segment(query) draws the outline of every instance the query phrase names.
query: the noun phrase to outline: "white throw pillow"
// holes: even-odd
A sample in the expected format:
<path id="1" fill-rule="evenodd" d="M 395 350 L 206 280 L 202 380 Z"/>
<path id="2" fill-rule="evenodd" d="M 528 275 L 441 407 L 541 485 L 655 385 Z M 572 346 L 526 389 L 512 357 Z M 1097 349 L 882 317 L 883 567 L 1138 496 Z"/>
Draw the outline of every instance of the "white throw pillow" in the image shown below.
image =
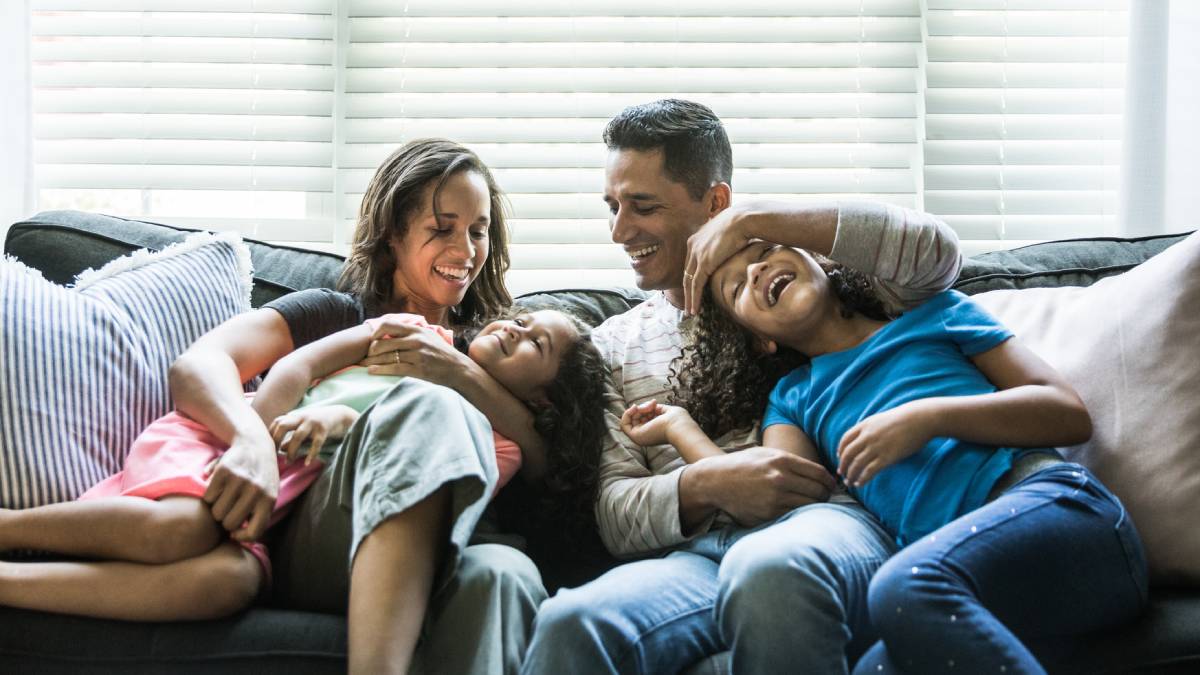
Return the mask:
<path id="1" fill-rule="evenodd" d="M 39 273 L 11 259 L 0 260 L 0 508 L 26 508 L 73 499 L 97 482 L 119 470 L 132 441 L 151 421 L 173 409 L 167 382 L 168 367 L 195 339 L 229 318 L 248 309 L 252 281 L 249 251 L 237 236 L 202 233 L 157 253 L 141 250 L 78 276 L 74 289 L 44 281 Z"/>
<path id="2" fill-rule="evenodd" d="M 1080 393 L 1091 415 L 1095 432 L 1088 443 L 1063 449 L 1066 456 L 1087 466 L 1121 498 L 1143 538 L 1154 582 L 1200 585 L 1200 233 L 1196 233 L 1128 272 L 1102 280 L 1091 286 L 995 291 L 972 296 L 1014 331 L 1023 343 L 1058 369 Z"/>

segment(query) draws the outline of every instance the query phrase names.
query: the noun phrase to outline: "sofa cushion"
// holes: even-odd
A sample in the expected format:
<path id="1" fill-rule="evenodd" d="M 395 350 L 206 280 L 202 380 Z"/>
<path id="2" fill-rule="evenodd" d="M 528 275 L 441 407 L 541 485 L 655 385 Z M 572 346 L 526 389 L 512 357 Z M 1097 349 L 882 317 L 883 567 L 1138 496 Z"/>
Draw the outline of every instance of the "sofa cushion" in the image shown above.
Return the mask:
<path id="1" fill-rule="evenodd" d="M 235 235 L 201 234 L 158 253 L 142 252 L 116 260 L 99 270 L 83 273 L 72 290 L 49 282 L 36 271 L 8 258 L 0 262 L 0 507 L 25 508 L 72 499 L 119 468 L 135 436 L 153 420 L 172 409 L 166 376 L 171 362 L 199 336 L 248 307 L 250 288 L 249 254 Z"/>
<path id="2" fill-rule="evenodd" d="M 1124 272 L 1147 260 L 1186 237 L 1185 233 L 1132 238 L 1103 237 L 1045 242 L 1008 250 L 994 251 L 966 259 L 954 288 L 969 295 L 992 290 L 1071 286 L 1088 286 L 1101 279 Z"/>
<path id="3" fill-rule="evenodd" d="M 1200 529 L 1196 525 L 1200 496 L 1200 314 L 1200 238 L 1198 232 L 1127 273 L 1101 280 L 1086 288 L 1070 287 L 996 291 L 980 294 L 974 298 L 1013 330 L 1025 344 L 1059 370 L 1077 390 L 1091 413 L 1095 432 L 1089 442 L 1063 450 L 1068 458 L 1084 463 L 1122 499 L 1143 537 L 1153 580 L 1200 585 Z"/>
<path id="4" fill-rule="evenodd" d="M 345 673 L 346 635 L 345 617 L 340 616 L 264 608 L 256 608 L 225 619 L 199 622 L 157 623 L 126 622 L 44 613 L 0 607 L 0 672 L 39 675 L 67 675 L 189 673 L 214 673 L 254 675 L 291 675 Z"/>
<path id="5" fill-rule="evenodd" d="M 46 278 L 56 283 L 67 284 L 83 270 L 100 266 L 113 259 L 140 249 L 160 250 L 198 231 L 155 223 L 76 211 L 48 211 L 14 224 L 5 240 L 5 251 L 17 259 L 41 270 Z M 319 287 L 334 287 L 344 258 L 333 254 L 272 244 L 245 238 L 251 256 L 255 274 L 251 305 L 256 307 L 295 290 Z"/>

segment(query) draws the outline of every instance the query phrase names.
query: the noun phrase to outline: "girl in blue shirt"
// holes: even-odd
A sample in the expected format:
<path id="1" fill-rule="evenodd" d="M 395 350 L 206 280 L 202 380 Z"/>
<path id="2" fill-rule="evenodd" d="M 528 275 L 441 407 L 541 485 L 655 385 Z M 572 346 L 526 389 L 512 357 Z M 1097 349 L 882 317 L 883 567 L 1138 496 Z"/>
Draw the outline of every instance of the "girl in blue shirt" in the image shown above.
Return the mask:
<path id="1" fill-rule="evenodd" d="M 622 427 L 639 444 L 673 443 L 689 463 L 722 453 L 710 440 L 755 418 L 764 408 L 763 445 L 791 450 L 833 471 L 905 548 L 877 572 L 869 592 L 870 619 L 882 639 L 858 662 L 855 673 L 904 672 L 1041 673 L 1046 671 L 1024 643 L 1029 639 L 1087 632 L 1128 620 L 1140 611 L 1146 600 L 1146 569 L 1140 541 L 1120 502 L 1083 466 L 1065 462 L 1053 447 L 1083 443 L 1091 434 L 1091 421 L 1081 399 L 1053 368 L 1012 339 L 1011 333 L 961 293 L 947 290 L 894 320 L 884 314 L 865 275 L 797 249 L 755 241 L 722 264 L 709 278 L 694 342 L 674 368 L 681 408 L 652 402 L 626 410 Z"/>

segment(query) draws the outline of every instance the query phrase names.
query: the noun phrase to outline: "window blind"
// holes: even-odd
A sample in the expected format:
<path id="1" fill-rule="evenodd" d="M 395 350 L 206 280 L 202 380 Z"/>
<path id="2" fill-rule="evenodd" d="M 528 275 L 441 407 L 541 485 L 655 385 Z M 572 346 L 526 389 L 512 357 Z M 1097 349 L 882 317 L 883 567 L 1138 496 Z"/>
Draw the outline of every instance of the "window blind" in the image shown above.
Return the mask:
<path id="1" fill-rule="evenodd" d="M 236 229 L 256 238 L 321 243 L 344 252 L 365 186 L 377 164 L 398 144 L 420 136 L 448 136 L 474 147 L 493 168 L 513 202 L 513 290 L 580 284 L 631 283 L 628 262 L 608 240 L 605 208 L 600 198 L 604 152 L 599 138 L 606 120 L 628 105 L 673 95 L 703 101 L 725 119 L 735 148 L 735 191 L 739 198 L 860 196 L 917 205 L 917 70 L 921 31 L 918 0 L 775 0 L 744 3 L 528 2 L 500 8 L 485 1 L 259 0 L 255 1 L 117 0 L 99 9 L 84 0 L 35 0 L 33 26 L 36 177 L 41 208 L 80 208 L 220 229 Z"/>
<path id="2" fill-rule="evenodd" d="M 34 0 L 31 20 L 35 175 L 40 208 L 77 208 L 206 228 L 239 230 L 248 236 L 282 241 L 331 241 L 333 166 L 334 19 L 329 0 L 110 0 L 102 4 L 83 0 Z"/>
<path id="3" fill-rule="evenodd" d="M 421 136 L 448 136 L 472 146 L 492 168 L 514 207 L 511 286 L 516 291 L 577 284 L 632 284 L 627 258 L 608 240 L 607 209 L 601 199 L 605 153 L 600 137 L 606 121 L 626 106 L 669 96 L 705 102 L 725 121 L 734 149 L 736 199 L 769 196 L 811 198 L 856 195 L 915 206 L 917 190 L 917 71 L 920 42 L 920 12 L 917 0 L 812 0 L 648 2 L 621 0 L 521 3 L 353 0 L 347 4 L 348 48 L 346 59 L 343 130 L 338 156 L 344 194 L 339 197 L 342 237 L 348 237 L 354 214 L 373 169 L 396 144 Z"/>
<path id="4" fill-rule="evenodd" d="M 1128 0 L 927 0 L 927 87 L 925 91 L 924 208 L 951 223 L 971 251 L 981 247 L 1010 246 L 1016 241 L 1114 234 L 1116 229 Z"/>

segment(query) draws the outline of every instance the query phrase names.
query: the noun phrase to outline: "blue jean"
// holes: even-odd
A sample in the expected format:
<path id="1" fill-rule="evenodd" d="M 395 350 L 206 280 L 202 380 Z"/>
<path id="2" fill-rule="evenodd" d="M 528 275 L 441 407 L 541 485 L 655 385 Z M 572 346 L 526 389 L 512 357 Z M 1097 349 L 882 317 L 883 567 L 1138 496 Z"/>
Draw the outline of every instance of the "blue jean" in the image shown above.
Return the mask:
<path id="1" fill-rule="evenodd" d="M 1075 464 L 1059 464 L 1034 473 L 993 500 L 904 549 L 882 567 L 870 585 L 870 616 L 881 638 L 858 663 L 854 673 L 1045 673 L 1024 641 L 1095 631 L 1132 619 L 1142 610 L 1147 598 L 1147 573 L 1144 553 L 1135 528 L 1118 499 L 1085 468 Z"/>
<path id="2" fill-rule="evenodd" d="M 896 548 L 877 520 L 856 504 L 816 504 L 794 510 L 780 519 L 753 529 L 729 528 L 702 535 L 667 556 L 624 564 L 580 588 L 563 590 L 542 604 L 535 619 L 533 636 L 522 672 L 539 674 L 576 673 L 674 673 L 712 654 L 730 649 L 733 672 L 761 673 L 780 672 L 845 673 L 853 659 L 875 640 L 868 621 L 866 599 L 871 576 Z"/>

